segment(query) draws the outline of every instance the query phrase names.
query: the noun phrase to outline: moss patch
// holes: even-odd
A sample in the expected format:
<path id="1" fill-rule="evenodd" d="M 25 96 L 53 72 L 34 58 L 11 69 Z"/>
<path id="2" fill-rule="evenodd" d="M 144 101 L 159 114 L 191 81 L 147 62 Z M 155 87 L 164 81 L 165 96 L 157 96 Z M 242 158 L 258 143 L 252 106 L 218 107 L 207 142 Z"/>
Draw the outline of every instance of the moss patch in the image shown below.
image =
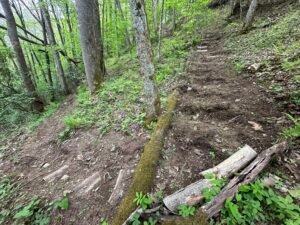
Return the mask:
<path id="1" fill-rule="evenodd" d="M 156 173 L 156 169 L 160 154 L 163 144 L 164 139 L 166 135 L 172 119 L 173 112 L 176 106 L 178 96 L 178 92 L 175 90 L 168 98 L 166 108 L 166 112 L 159 117 L 156 127 L 153 133 L 149 142 L 144 146 L 144 151 L 138 164 L 134 175 L 132 183 L 126 196 L 121 203 L 115 216 L 112 222 L 112 225 L 121 225 L 129 216 L 136 208 L 136 204 L 134 202 L 136 192 L 141 192 L 146 193 L 150 191 Z"/>
<path id="2" fill-rule="evenodd" d="M 199 211 L 198 212 L 195 216 L 187 218 L 182 218 L 182 217 L 171 220 L 164 221 L 160 224 L 165 225 L 209 225 L 208 220 L 207 222 L 207 217 L 203 212 Z"/>

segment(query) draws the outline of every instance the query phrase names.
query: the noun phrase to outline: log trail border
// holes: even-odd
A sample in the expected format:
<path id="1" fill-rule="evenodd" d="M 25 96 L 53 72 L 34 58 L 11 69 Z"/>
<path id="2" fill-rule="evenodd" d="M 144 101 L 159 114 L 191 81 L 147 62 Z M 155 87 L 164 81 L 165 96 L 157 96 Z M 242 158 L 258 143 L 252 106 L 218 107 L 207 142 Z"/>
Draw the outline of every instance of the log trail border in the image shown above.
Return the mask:
<path id="1" fill-rule="evenodd" d="M 136 192 L 141 192 L 146 193 L 150 192 L 152 184 L 156 174 L 157 165 L 159 160 L 160 154 L 163 147 L 164 140 L 171 123 L 172 118 L 177 102 L 179 95 L 178 91 L 174 90 L 169 96 L 167 100 L 166 108 L 166 112 L 159 116 L 156 127 L 155 128 L 148 143 L 144 146 L 144 150 L 135 171 L 131 185 L 126 195 L 122 201 L 112 221 L 112 225 L 121 225 L 136 208 L 136 204 L 134 202 Z"/>

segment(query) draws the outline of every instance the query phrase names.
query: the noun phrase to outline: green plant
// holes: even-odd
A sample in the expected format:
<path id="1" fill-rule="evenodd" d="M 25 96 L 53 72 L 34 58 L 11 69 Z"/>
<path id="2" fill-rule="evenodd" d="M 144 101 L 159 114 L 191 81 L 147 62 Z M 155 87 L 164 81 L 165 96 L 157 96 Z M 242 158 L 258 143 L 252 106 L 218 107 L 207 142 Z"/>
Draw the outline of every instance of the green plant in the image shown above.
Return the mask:
<path id="1" fill-rule="evenodd" d="M 211 151 L 209 153 L 209 158 L 210 156 L 213 160 L 216 156 L 215 152 Z"/>
<path id="2" fill-rule="evenodd" d="M 7 177 L 0 179 L 0 200 L 3 199 L 4 199 L 9 196 L 10 196 L 13 191 L 16 187 L 17 185 L 14 183 L 13 183 L 11 179 Z"/>
<path id="3" fill-rule="evenodd" d="M 75 115 L 69 115 L 64 118 L 64 123 L 71 129 L 77 129 L 82 127 L 86 125 L 86 120 L 83 118 L 81 118 Z"/>
<path id="4" fill-rule="evenodd" d="M 36 197 L 35 197 L 28 203 L 30 204 L 28 204 L 22 208 L 14 215 L 14 219 L 19 219 L 30 218 L 34 213 L 34 212 L 38 207 L 40 203 L 40 200 Z"/>
<path id="5" fill-rule="evenodd" d="M 100 225 L 109 225 L 108 221 L 104 218 L 101 218 L 100 223 Z"/>
<path id="6" fill-rule="evenodd" d="M 136 213 L 135 213 L 132 218 L 131 221 L 132 225 L 140 225 L 141 223 L 139 219 L 140 219 L 140 214 Z"/>
<path id="7" fill-rule="evenodd" d="M 284 224 L 298 224 L 296 223 L 299 219 L 300 213 L 300 207 L 294 203 L 293 204 L 293 199 L 289 196 L 283 197 L 277 194 L 270 188 L 265 187 L 261 181 L 258 180 L 248 185 L 244 185 L 240 187 L 239 191 L 232 200 L 227 200 L 223 209 L 221 213 L 221 217 L 220 224 L 232 225 L 236 225 L 264 223 L 275 221 L 280 221 Z"/>
<path id="8" fill-rule="evenodd" d="M 219 178 L 215 176 L 217 175 L 211 174 L 207 174 L 205 177 L 205 179 L 207 179 L 211 185 L 211 187 L 207 188 L 204 189 L 202 193 L 206 202 L 208 202 L 212 200 L 221 190 L 221 188 L 225 185 L 226 181 L 225 179 Z"/>
<path id="9" fill-rule="evenodd" d="M 74 130 L 68 127 L 65 129 L 60 133 L 59 134 L 57 140 L 57 144 L 59 144 L 63 142 L 69 138 L 70 138 L 72 134 L 74 131 Z"/>
<path id="10" fill-rule="evenodd" d="M 136 195 L 136 199 L 135 197 L 134 201 L 136 204 L 144 209 L 147 209 L 153 202 L 153 197 L 149 195 L 145 195 L 141 192 L 137 192 Z"/>
<path id="11" fill-rule="evenodd" d="M 288 114 L 285 115 L 294 123 L 294 127 L 293 127 L 283 130 L 283 133 L 282 131 L 283 136 L 287 139 L 292 138 L 296 138 L 300 137 L 300 118 L 295 118 L 292 116 Z"/>
<path id="12" fill-rule="evenodd" d="M 296 90 L 298 91 L 294 91 L 290 93 L 291 101 L 293 103 L 296 105 L 300 106 L 300 90 Z"/>
<path id="13" fill-rule="evenodd" d="M 158 222 L 155 220 L 154 220 L 151 216 L 147 221 L 144 221 L 143 225 L 154 225 Z"/>
<path id="14" fill-rule="evenodd" d="M 234 67 L 236 71 L 240 73 L 244 70 L 246 66 L 246 62 L 244 60 L 240 59 L 236 59 L 234 63 Z"/>
<path id="15" fill-rule="evenodd" d="M 195 212 L 196 208 L 192 206 L 188 206 L 183 204 L 180 204 L 178 207 L 178 211 L 179 215 L 183 216 L 181 217 L 186 217 L 193 216 Z"/>
<path id="16" fill-rule="evenodd" d="M 68 195 L 64 195 L 62 198 L 57 200 L 53 202 L 52 206 L 54 207 L 52 208 L 58 209 L 65 210 L 69 208 L 69 200 L 67 196 Z"/>

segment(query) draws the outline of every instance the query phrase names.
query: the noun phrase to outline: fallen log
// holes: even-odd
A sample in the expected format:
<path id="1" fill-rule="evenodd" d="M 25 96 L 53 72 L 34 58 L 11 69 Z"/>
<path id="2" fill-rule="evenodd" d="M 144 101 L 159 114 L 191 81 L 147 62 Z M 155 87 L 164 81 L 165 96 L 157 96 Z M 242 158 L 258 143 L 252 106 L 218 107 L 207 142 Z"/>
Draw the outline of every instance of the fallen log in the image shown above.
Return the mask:
<path id="1" fill-rule="evenodd" d="M 286 142 L 282 142 L 273 146 L 259 154 L 252 163 L 251 163 L 237 176 L 232 179 L 212 201 L 204 205 L 200 209 L 207 215 L 208 219 L 218 214 L 222 208 L 224 203 L 228 199 L 232 199 L 237 191 L 238 192 L 240 186 L 248 184 L 254 180 L 264 168 L 268 165 L 271 160 L 276 154 L 284 152 L 286 150 L 287 146 Z"/>
<path id="2" fill-rule="evenodd" d="M 199 203 L 203 199 L 201 196 L 203 190 L 212 186 L 207 179 L 202 179 L 188 186 L 179 190 L 163 199 L 163 203 L 167 209 L 174 213 L 176 212 L 178 207 L 180 204 L 195 205 Z M 253 160 L 257 155 L 257 154 L 250 146 L 246 145 L 245 146 L 225 160 L 216 166 L 210 169 L 206 170 L 201 173 L 204 176 L 210 174 L 214 174 L 218 177 L 228 177 L 233 174 L 237 172 L 243 168 Z"/>
<path id="3" fill-rule="evenodd" d="M 151 189 L 152 182 L 155 177 L 156 169 L 159 159 L 161 150 L 163 146 L 164 139 L 171 124 L 172 118 L 179 94 L 178 91 L 175 90 L 167 99 L 166 111 L 158 118 L 157 124 L 154 130 L 148 143 L 144 147 L 144 151 L 142 154 L 137 166 L 136 167 L 132 182 L 126 195 L 122 201 L 112 221 L 111 225 L 120 225 L 124 223 L 130 215 L 136 208 L 136 204 L 134 202 L 135 197 L 137 192 L 148 193 Z"/>

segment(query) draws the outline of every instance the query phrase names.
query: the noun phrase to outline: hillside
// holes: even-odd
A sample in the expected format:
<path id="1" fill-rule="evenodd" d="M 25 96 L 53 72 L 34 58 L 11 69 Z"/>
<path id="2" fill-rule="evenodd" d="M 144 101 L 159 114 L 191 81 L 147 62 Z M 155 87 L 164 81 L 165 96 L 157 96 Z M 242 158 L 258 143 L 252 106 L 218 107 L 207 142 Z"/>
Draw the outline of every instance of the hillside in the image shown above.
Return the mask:
<path id="1" fill-rule="evenodd" d="M 51 46 L 36 46 L 25 41 L 21 37 L 34 41 L 29 32 L 22 33 L 18 30 L 27 64 L 35 69 L 34 92 L 28 92 L 19 76 L 22 72 L 13 44 L 7 44 L 9 34 L 0 32 L 1 44 L 0 112 L 0 224 L 35 224 L 122 225 L 127 218 L 132 218 L 125 224 L 276 224 L 300 225 L 300 183 L 300 5 L 298 1 L 287 1 L 265 5 L 258 5 L 250 27 L 244 30 L 249 4 L 245 2 L 229 16 L 231 1 L 225 4 L 209 4 L 209 1 L 145 1 L 145 5 L 134 8 L 141 1 L 100 1 L 100 12 L 91 9 L 87 15 L 85 1 L 76 0 L 76 6 L 74 2 L 45 1 L 34 6 L 43 9 L 48 4 L 50 9 L 50 23 L 60 23 L 54 29 L 53 35 L 59 41 Z M 218 172 L 204 175 L 202 171 L 213 168 L 242 149 L 249 144 L 256 156 L 225 176 L 218 176 Z M 191 195 L 187 203 L 177 203 L 175 211 L 167 207 L 164 197 L 203 179 L 211 184 L 198 195 Z M 26 16 L 15 20 L 17 24 L 27 24 L 29 30 L 39 26 L 34 20 L 33 6 L 18 1 L 1 0 L 2 6 L 0 13 L 5 9 L 5 1 L 13 8 L 17 3 L 13 16 L 17 18 L 18 10 Z M 279 153 L 274 153 L 267 163 L 250 182 L 242 183 L 248 175 L 243 173 L 251 163 L 277 144 L 285 148 Z M 235 178 L 241 181 L 231 200 L 221 201 L 221 207 L 213 217 L 204 208 L 218 198 Z M 47 77 L 43 78 L 48 66 L 42 57 L 45 52 L 54 53 L 50 68 L 53 78 L 53 86 Z M 66 75 L 65 90 L 61 82 L 55 54 L 61 55 L 62 67 Z M 142 208 L 136 215 L 129 216 L 137 208 Z M 241 163 L 248 156 L 243 156 L 236 164 Z M 37 104 L 44 107 L 41 111 L 37 110 Z M 38 57 L 31 62 L 30 55 Z M 9 14 L 5 14 L 5 20 L 9 21 Z M 40 56 L 41 66 L 36 62 Z"/>

